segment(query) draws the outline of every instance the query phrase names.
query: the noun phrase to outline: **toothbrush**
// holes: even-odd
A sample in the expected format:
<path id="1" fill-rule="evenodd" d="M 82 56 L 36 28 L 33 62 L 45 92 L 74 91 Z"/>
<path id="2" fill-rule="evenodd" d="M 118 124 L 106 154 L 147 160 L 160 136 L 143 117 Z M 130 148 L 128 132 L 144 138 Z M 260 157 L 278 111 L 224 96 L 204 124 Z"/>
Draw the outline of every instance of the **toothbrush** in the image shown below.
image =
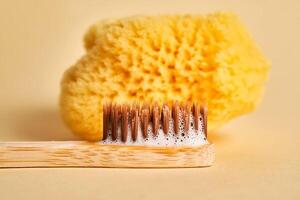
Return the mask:
<path id="1" fill-rule="evenodd" d="M 149 104 L 145 103 L 141 105 L 137 103 L 129 104 L 118 104 L 106 101 L 103 105 L 103 136 L 102 140 L 97 142 L 77 141 L 52 141 L 30 142 L 0 142 L 0 168 L 37 167 L 117 167 L 140 168 L 154 168 L 191 167 L 202 167 L 211 166 L 214 160 L 214 156 L 215 152 L 214 145 L 207 141 L 207 115 L 205 106 L 200 107 L 195 103 L 191 105 L 187 103 L 180 103 L 158 105 L 157 103 Z"/>

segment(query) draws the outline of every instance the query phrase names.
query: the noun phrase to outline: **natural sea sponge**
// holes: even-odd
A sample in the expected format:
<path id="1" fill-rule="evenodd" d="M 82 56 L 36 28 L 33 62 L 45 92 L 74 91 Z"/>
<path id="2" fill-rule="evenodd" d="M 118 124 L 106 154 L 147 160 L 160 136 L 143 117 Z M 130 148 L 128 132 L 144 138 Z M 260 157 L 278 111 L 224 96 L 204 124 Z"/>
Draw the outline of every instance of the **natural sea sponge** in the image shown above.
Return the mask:
<path id="1" fill-rule="evenodd" d="M 182 101 L 205 102 L 208 106 L 208 129 L 212 130 L 222 125 L 233 118 L 251 111 L 256 107 L 262 95 L 269 68 L 269 63 L 263 56 L 247 31 L 236 15 L 229 13 L 216 13 L 208 15 L 137 16 L 121 19 L 101 21 L 92 26 L 85 35 L 86 54 L 75 64 L 65 72 L 61 84 L 61 92 L 60 101 L 63 118 L 72 131 L 89 140 L 98 140 L 102 138 L 102 101 L 107 100 L 112 100 L 116 102 L 129 102 L 137 100 L 150 102 L 157 101 L 161 103 L 177 100 Z"/>

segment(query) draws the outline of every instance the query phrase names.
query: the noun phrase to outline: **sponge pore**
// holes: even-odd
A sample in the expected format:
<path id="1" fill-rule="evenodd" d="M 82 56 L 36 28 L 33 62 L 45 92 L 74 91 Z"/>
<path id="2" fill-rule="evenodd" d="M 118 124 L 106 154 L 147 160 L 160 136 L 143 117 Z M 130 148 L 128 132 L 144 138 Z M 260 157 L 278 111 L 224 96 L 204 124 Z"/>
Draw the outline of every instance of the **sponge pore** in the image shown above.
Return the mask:
<path id="1" fill-rule="evenodd" d="M 251 37 L 237 16 L 231 13 L 215 13 L 207 15 L 178 15 L 156 16 L 137 16 L 121 19 L 100 21 L 89 29 L 84 38 L 86 51 L 82 58 L 65 72 L 61 84 L 61 92 L 60 101 L 63 118 L 72 131 L 89 140 L 100 140 L 102 136 L 102 101 L 111 100 L 119 103 L 135 101 L 150 102 L 156 101 L 160 103 L 174 101 L 186 101 L 206 103 L 208 107 L 208 127 L 209 131 L 218 127 L 237 116 L 250 112 L 256 107 L 260 100 L 267 77 L 269 68 L 269 63 L 261 53 Z"/>

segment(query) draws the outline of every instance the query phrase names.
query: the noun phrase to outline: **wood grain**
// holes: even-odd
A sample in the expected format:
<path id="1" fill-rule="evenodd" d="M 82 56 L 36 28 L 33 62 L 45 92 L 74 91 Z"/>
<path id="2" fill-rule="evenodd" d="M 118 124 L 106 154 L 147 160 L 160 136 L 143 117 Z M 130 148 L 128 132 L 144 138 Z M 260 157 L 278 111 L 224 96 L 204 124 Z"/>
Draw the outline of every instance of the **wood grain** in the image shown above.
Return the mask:
<path id="1" fill-rule="evenodd" d="M 118 167 L 139 168 L 155 168 L 190 167 L 200 167 L 211 166 L 214 160 L 214 153 L 215 155 L 214 145 L 208 144 L 198 147 L 184 147 L 172 148 L 135 146 L 105 145 L 97 143 L 91 143 L 83 141 L 56 141 L 50 142 L 0 142 L 0 168 L 36 167 L 110 167 L 114 168 Z"/>

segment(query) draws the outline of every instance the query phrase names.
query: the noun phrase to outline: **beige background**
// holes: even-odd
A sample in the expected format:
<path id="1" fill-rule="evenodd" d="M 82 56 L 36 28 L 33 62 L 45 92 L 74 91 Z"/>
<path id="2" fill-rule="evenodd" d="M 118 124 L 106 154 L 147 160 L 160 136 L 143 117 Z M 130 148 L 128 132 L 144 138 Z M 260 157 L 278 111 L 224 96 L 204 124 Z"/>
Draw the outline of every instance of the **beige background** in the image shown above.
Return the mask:
<path id="1" fill-rule="evenodd" d="M 130 199 L 201 199 L 300 199 L 300 130 L 299 126 L 300 96 L 300 2 L 295 0 L 275 1 L 268 0 L 244 1 L 194 1 L 190 0 L 176 1 L 62 1 L 58 0 L 38 1 L 5 1 L 1 0 L 0 7 L 0 141 L 19 140 L 71 140 L 76 139 L 63 125 L 59 117 L 57 102 L 59 91 L 59 81 L 64 70 L 83 54 L 82 36 L 88 26 L 99 19 L 139 14 L 174 13 L 200 13 L 218 10 L 232 10 L 239 14 L 268 58 L 272 61 L 272 69 L 264 101 L 256 112 L 232 122 L 217 132 L 210 135 L 210 139 L 217 145 L 217 159 L 213 167 L 200 169 L 84 169 L 77 168 L 65 169 L 0 169 L 0 199 L 113 199 L 117 198 Z"/>

